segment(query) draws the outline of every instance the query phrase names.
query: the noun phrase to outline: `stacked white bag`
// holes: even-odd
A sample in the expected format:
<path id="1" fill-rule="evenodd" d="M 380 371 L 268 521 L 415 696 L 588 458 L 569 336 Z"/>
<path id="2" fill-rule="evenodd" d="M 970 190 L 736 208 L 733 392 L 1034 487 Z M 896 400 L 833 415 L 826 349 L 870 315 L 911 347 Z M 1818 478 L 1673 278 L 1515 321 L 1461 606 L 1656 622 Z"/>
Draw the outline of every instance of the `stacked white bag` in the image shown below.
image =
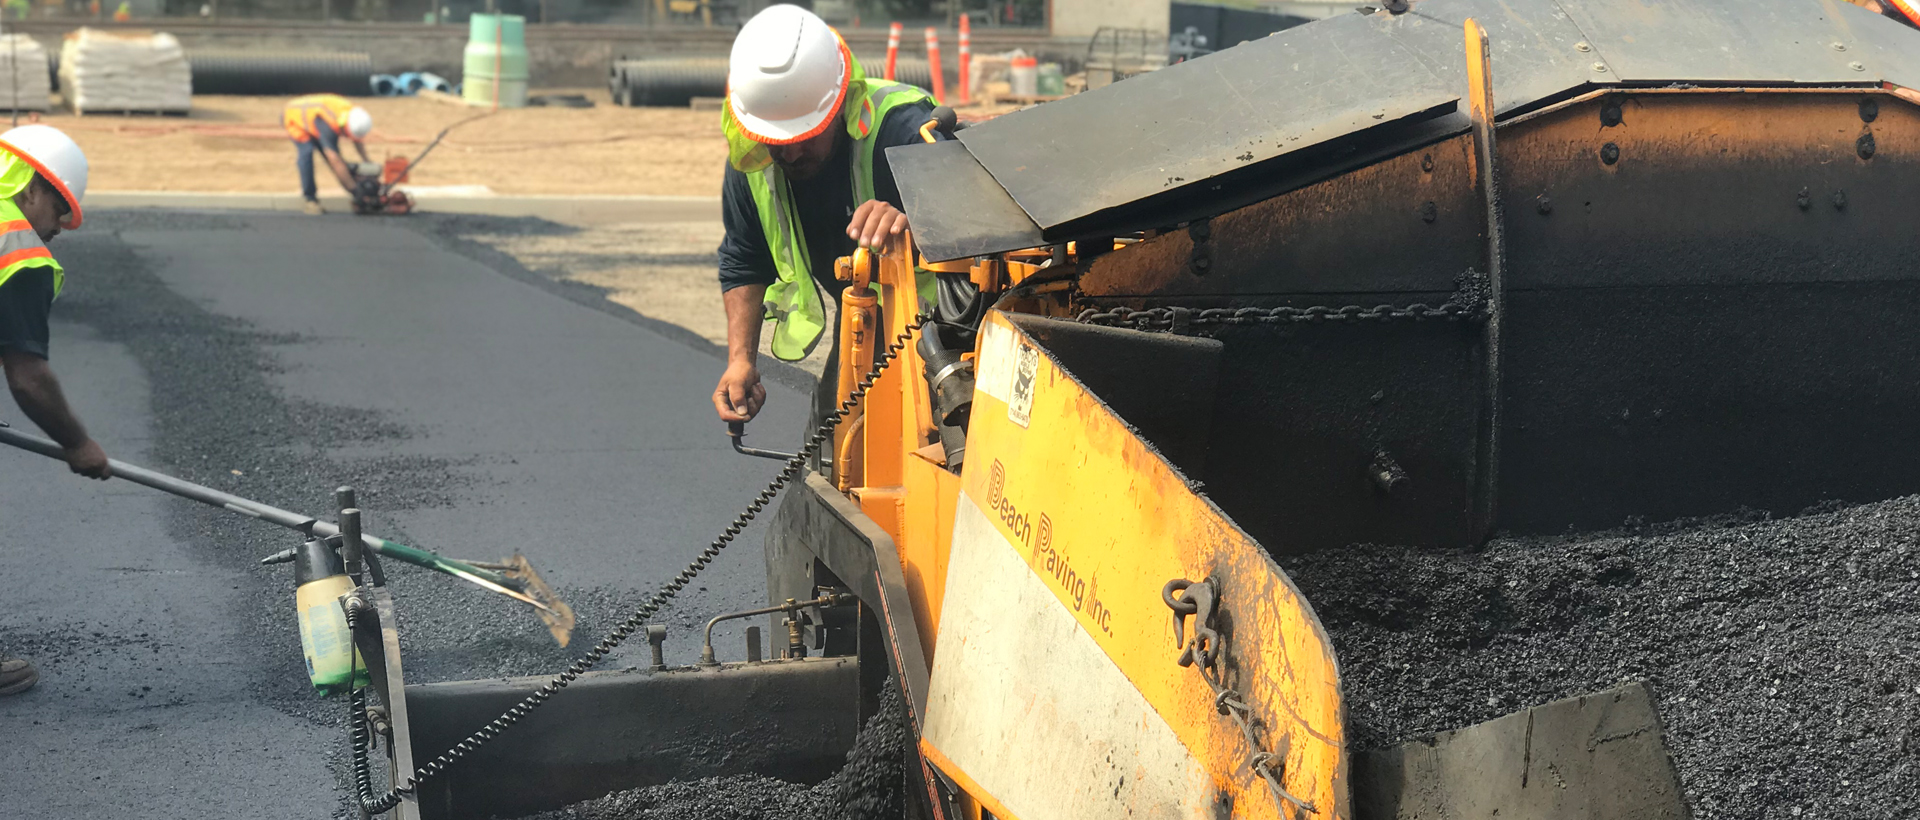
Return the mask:
<path id="1" fill-rule="evenodd" d="M 51 80 L 49 76 L 47 51 L 35 40 L 27 34 L 0 35 L 0 110 L 46 111 L 50 109 Z"/>
<path id="2" fill-rule="evenodd" d="M 66 35 L 62 50 L 59 72 L 63 103 L 75 113 L 104 112 L 142 112 L 185 113 L 191 109 L 191 68 L 176 37 L 166 33 L 102 30 L 82 28 Z"/>

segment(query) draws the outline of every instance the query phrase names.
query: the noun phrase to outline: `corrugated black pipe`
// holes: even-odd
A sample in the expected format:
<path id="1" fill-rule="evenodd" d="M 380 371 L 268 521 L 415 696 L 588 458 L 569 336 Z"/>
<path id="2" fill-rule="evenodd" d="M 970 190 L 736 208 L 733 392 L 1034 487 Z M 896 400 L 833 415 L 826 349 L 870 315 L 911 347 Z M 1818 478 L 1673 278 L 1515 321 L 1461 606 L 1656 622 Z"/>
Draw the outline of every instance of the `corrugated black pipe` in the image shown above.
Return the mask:
<path id="1" fill-rule="evenodd" d="M 250 52 L 190 51 L 187 57 L 192 68 L 193 94 L 266 95 L 291 95 L 317 93 L 334 93 L 349 96 L 367 96 L 371 93 L 370 78 L 373 73 L 370 55 L 361 53 L 265 54 Z"/>
<path id="2" fill-rule="evenodd" d="M 727 58 L 649 58 L 615 60 L 609 68 L 609 90 L 616 104 L 630 106 L 686 106 L 694 97 L 721 97 L 726 93 Z M 897 63 L 897 80 L 930 89 L 931 73 L 925 60 L 901 58 Z M 882 59 L 862 59 L 862 65 L 872 77 L 879 77 L 884 64 Z M 957 84 L 957 75 L 949 66 L 946 71 L 950 88 Z"/>

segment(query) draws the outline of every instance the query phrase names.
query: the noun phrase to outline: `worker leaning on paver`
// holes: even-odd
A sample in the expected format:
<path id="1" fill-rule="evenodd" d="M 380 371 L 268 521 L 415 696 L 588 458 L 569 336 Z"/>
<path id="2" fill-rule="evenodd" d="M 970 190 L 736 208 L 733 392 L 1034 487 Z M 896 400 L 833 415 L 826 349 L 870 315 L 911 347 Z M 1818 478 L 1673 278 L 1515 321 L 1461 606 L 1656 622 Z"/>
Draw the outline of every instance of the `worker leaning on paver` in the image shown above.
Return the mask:
<path id="1" fill-rule="evenodd" d="M 87 183 L 88 163 L 82 151 L 66 134 L 50 126 L 35 124 L 0 133 L 0 361 L 11 394 L 24 414 L 61 446 L 72 472 L 102 480 L 112 476 L 107 456 L 73 412 L 49 363 L 49 312 L 64 283 L 64 271 L 45 245 L 63 230 L 79 228 L 83 217 L 80 201 Z M 0 696 L 16 694 L 35 685 L 38 671 L 26 660 L 8 657 L 0 650 Z"/>
<path id="2" fill-rule="evenodd" d="M 895 244 L 908 225 L 884 149 L 923 140 L 918 133 L 936 104 L 930 94 L 912 86 L 868 77 L 837 33 L 813 13 L 787 4 L 765 8 L 743 26 L 733 45 L 723 121 L 730 152 L 721 195 L 725 235 L 719 250 L 719 276 L 728 323 L 728 364 L 712 397 L 721 420 L 742 423 L 757 415 L 767 398 L 756 367 L 763 321 L 773 321 L 769 349 L 780 360 L 797 361 L 809 355 L 826 329 L 826 300 L 845 288 L 833 274 L 833 261 L 860 248 Z M 830 348 L 826 373 L 815 393 L 815 417 L 832 402 L 838 351 Z"/>
<path id="3" fill-rule="evenodd" d="M 351 198 L 355 192 L 355 178 L 340 151 L 338 143 L 340 136 L 345 135 L 353 144 L 363 162 L 370 162 L 363 141 L 372 128 L 371 115 L 342 96 L 334 94 L 316 94 L 295 98 L 286 106 L 282 122 L 296 146 L 304 212 L 315 215 L 325 213 L 318 200 L 313 156 L 317 151 Z"/>

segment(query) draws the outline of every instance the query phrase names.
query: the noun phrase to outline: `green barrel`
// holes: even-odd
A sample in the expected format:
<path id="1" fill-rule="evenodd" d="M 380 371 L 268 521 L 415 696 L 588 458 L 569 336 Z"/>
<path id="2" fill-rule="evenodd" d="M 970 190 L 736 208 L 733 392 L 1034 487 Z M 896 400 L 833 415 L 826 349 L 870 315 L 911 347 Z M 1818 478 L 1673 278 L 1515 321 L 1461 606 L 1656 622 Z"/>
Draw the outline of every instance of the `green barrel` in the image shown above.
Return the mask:
<path id="1" fill-rule="evenodd" d="M 501 107 L 525 107 L 527 98 L 529 74 L 529 60 L 525 40 L 525 17 L 517 15 L 475 13 L 470 17 L 470 38 L 464 52 L 463 97 L 472 105 L 492 105 L 495 101 L 497 74 L 498 102 Z"/>

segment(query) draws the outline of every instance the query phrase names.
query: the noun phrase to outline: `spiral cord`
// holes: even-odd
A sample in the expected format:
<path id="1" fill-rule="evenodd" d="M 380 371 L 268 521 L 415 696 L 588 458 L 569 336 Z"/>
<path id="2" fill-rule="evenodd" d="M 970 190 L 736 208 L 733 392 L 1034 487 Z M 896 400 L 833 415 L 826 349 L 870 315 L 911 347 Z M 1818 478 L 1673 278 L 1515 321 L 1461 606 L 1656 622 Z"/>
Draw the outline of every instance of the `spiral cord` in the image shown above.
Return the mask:
<path id="1" fill-rule="evenodd" d="M 504 732 L 581 676 L 642 627 L 722 553 L 788 484 L 798 477 L 823 446 L 838 425 L 858 406 L 876 381 L 932 316 L 923 312 L 915 317 L 880 354 L 873 366 L 835 410 L 825 416 L 798 452 L 786 461 L 780 471 L 706 548 L 672 579 L 583 656 L 512 707 L 429 762 L 417 768 L 413 775 L 378 798 L 374 798 L 366 762 L 369 738 L 363 690 L 353 691 L 350 720 L 355 788 L 361 808 L 370 815 L 381 815 L 398 805 L 404 795 L 413 794 L 423 784 L 444 773 L 453 764 Z"/>

